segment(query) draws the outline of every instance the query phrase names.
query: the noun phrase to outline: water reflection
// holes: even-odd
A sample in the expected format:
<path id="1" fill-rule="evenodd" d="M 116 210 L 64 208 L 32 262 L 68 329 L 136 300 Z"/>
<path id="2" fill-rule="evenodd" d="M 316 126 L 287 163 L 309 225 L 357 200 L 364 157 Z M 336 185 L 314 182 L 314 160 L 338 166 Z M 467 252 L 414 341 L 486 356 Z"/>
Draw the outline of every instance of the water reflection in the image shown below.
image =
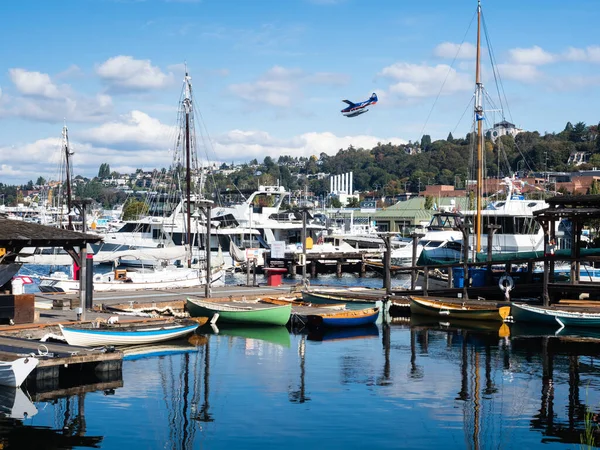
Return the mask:
<path id="1" fill-rule="evenodd" d="M 295 334 L 280 326 L 276 329 L 224 327 L 197 336 L 198 347 L 185 343 L 158 348 L 138 349 L 134 358 L 124 362 L 124 380 L 97 380 L 90 388 L 58 386 L 51 390 L 32 392 L 29 404 L 38 410 L 36 416 L 10 417 L 12 392 L 0 393 L 0 411 L 7 416 L 0 420 L 0 438 L 15 448 L 66 448 L 79 447 L 126 448 L 263 448 L 264 444 L 296 448 L 315 447 L 364 448 L 365 429 L 378 438 L 374 448 L 498 448 L 518 445 L 527 448 L 571 448 L 578 446 L 585 431 L 586 411 L 596 429 L 600 401 L 599 340 L 572 335 L 559 336 L 529 327 L 523 330 L 514 325 L 441 322 L 414 316 L 408 323 L 387 323 L 367 328 Z M 402 427 L 390 426 L 389 418 L 402 423 Z"/>

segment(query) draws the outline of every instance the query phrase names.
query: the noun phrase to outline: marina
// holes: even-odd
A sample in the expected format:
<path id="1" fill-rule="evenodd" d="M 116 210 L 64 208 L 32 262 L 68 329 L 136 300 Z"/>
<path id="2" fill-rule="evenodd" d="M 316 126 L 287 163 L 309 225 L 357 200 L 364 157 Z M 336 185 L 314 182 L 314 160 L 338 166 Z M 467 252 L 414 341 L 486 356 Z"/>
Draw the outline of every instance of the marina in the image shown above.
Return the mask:
<path id="1" fill-rule="evenodd" d="M 593 17 L 580 6 L 507 1 L 493 6 L 484 21 L 481 0 L 472 0 L 470 8 L 433 0 L 428 9 L 415 2 L 313 0 L 285 2 L 119 1 L 91 2 L 83 8 L 67 0 L 62 15 L 40 0 L 31 7 L 10 3 L 4 24 L 11 44 L 0 49 L 8 66 L 0 78 L 0 119 L 5 123 L 0 154 L 0 449 L 261 449 L 268 448 L 313 449 L 583 449 L 600 448 L 600 128 L 596 112 L 598 52 Z M 492 48 L 489 30 L 504 32 L 496 49 Z M 361 23 L 361 33 L 351 32 L 351 23 Z"/>

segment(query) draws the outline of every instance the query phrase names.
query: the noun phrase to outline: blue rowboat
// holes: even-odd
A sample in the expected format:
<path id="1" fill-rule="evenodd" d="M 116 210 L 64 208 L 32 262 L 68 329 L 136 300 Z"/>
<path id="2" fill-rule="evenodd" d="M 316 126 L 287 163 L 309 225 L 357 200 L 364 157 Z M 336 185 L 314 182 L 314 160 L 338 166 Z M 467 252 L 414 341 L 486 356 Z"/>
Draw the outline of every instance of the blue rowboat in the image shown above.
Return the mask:
<path id="1" fill-rule="evenodd" d="M 62 333 L 69 345 L 78 346 L 87 346 L 92 347 L 110 345 L 132 345 L 147 344 L 166 341 L 179 338 L 185 336 L 194 332 L 198 326 L 198 323 L 191 321 L 178 322 L 170 321 L 158 324 L 154 323 L 132 324 L 101 324 L 96 328 L 89 324 L 78 326 L 64 326 L 59 324 Z"/>
<path id="2" fill-rule="evenodd" d="M 582 307 L 568 306 L 553 306 L 545 307 L 520 304 L 513 304 L 512 313 L 515 322 L 529 322 L 552 325 L 559 325 L 562 327 L 577 327 L 600 328 L 600 312 Z"/>
<path id="3" fill-rule="evenodd" d="M 549 314 L 548 309 L 541 307 L 518 303 L 513 303 L 511 306 L 511 314 L 514 322 L 519 323 L 524 322 L 540 324 L 552 326 L 556 326 L 557 323 L 553 315 Z"/>
<path id="4" fill-rule="evenodd" d="M 328 313 L 309 315 L 307 317 L 309 325 L 317 327 L 351 327 L 362 326 L 375 323 L 379 315 L 379 308 L 368 308 L 360 310 L 350 310 Z"/>

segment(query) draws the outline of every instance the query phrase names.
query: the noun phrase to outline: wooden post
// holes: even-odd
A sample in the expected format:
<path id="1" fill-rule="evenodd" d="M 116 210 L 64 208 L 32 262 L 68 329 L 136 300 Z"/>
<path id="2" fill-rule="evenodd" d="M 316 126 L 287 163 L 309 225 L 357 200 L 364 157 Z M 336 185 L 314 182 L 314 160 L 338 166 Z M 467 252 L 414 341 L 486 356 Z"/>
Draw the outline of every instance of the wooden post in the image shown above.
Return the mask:
<path id="1" fill-rule="evenodd" d="M 384 235 L 383 238 L 386 249 L 385 248 L 384 263 L 384 288 L 386 292 L 386 295 L 391 295 L 391 275 L 390 271 L 391 265 L 391 235 Z M 413 249 L 413 256 L 415 252 Z"/>
<path id="2" fill-rule="evenodd" d="M 317 274 L 317 260 L 311 260 L 311 278 L 316 278 Z"/>
<path id="3" fill-rule="evenodd" d="M 573 219 L 572 223 L 571 246 L 571 252 L 570 275 L 570 284 L 576 284 L 576 273 L 577 265 L 576 261 L 577 257 L 577 241 L 578 223 L 574 217 Z"/>
<path id="4" fill-rule="evenodd" d="M 464 278 L 463 283 L 463 298 L 468 301 L 468 286 L 469 282 L 468 269 L 469 245 L 469 229 L 467 224 L 462 223 L 459 227 L 461 229 L 463 236 L 463 274 Z"/>
<path id="5" fill-rule="evenodd" d="M 211 205 L 205 205 L 206 229 L 205 247 L 206 259 L 206 271 L 205 298 L 210 298 L 211 296 L 212 273 L 211 254 L 210 242 L 211 232 Z"/>
<path id="6" fill-rule="evenodd" d="M 533 261 L 528 261 L 527 266 L 527 283 L 532 283 L 533 281 L 533 273 L 534 265 Z"/>
<path id="7" fill-rule="evenodd" d="M 424 281 L 423 292 L 425 296 L 428 296 L 428 290 L 429 274 L 429 270 L 427 266 L 425 266 L 424 269 Z"/>
<path id="8" fill-rule="evenodd" d="M 447 286 L 448 288 L 452 288 L 453 286 L 453 271 L 451 267 L 447 269 Z"/>
<path id="9" fill-rule="evenodd" d="M 247 282 L 247 286 L 250 286 L 250 269 L 251 261 L 247 256 L 246 261 L 246 268 Z"/>
<path id="10" fill-rule="evenodd" d="M 549 277 L 549 261 L 546 259 L 544 262 L 543 284 L 542 297 L 543 302 L 543 306 L 549 306 L 550 304 L 550 300 L 548 287 Z"/>
<path id="11" fill-rule="evenodd" d="M 342 260 L 337 260 L 336 265 L 336 276 L 337 278 L 341 278 L 342 276 Z"/>
<path id="12" fill-rule="evenodd" d="M 363 255 L 363 258 L 360 264 L 360 272 L 359 277 L 361 278 L 365 277 L 366 273 L 366 263 Z"/>
<path id="13" fill-rule="evenodd" d="M 291 277 L 295 277 L 297 274 L 297 265 L 294 259 L 290 263 L 291 267 L 290 269 L 290 273 Z"/>
<path id="14" fill-rule="evenodd" d="M 80 268 L 80 277 L 79 282 L 80 286 L 80 293 L 79 291 L 81 313 L 80 320 L 85 322 L 86 318 L 86 287 L 87 275 L 86 277 L 87 267 L 86 261 L 87 257 L 87 251 L 85 243 L 80 250 L 80 259 L 81 263 Z"/>
<path id="15" fill-rule="evenodd" d="M 578 284 L 580 280 L 580 265 L 581 257 L 580 253 L 581 245 L 581 232 L 583 227 L 583 223 L 577 220 L 576 235 L 576 262 L 575 269 L 576 271 L 575 276 L 576 284 Z"/>
<path id="16" fill-rule="evenodd" d="M 556 238 L 555 231 L 556 233 L 555 226 L 556 224 L 554 220 L 550 221 L 549 222 L 549 227 L 550 243 L 554 243 L 555 246 L 556 244 Z M 549 281 L 550 282 L 555 282 L 555 262 L 554 258 L 550 260 Z"/>
<path id="17" fill-rule="evenodd" d="M 411 234 L 412 240 L 412 260 L 411 265 L 413 268 L 411 271 L 411 290 L 415 290 L 417 281 L 417 269 L 415 268 L 417 260 L 417 252 L 418 240 L 422 235 L 415 233 Z"/>
<path id="18" fill-rule="evenodd" d="M 302 235 L 301 233 L 302 241 L 302 249 L 303 259 L 304 263 L 302 267 L 302 280 L 303 286 L 306 286 L 307 264 L 306 253 L 307 247 L 306 249 L 307 230 L 306 232 L 307 223 L 307 219 L 306 217 L 307 213 L 307 209 L 303 207 L 302 212 Z"/>
<path id="19" fill-rule="evenodd" d="M 493 237 L 495 233 L 500 227 L 499 225 L 489 224 L 487 228 L 488 228 L 487 241 L 487 268 L 485 276 L 486 283 L 487 285 L 491 284 L 492 280 L 492 263 L 491 265 L 492 260 L 493 242 Z"/>

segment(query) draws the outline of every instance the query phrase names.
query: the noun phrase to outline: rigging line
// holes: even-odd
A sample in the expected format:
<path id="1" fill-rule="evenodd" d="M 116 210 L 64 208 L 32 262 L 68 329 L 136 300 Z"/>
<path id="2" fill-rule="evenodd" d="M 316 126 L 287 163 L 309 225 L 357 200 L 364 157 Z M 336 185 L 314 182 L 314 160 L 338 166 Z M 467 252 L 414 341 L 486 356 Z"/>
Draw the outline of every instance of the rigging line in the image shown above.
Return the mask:
<path id="1" fill-rule="evenodd" d="M 469 101 L 455 127 L 453 130 L 452 134 L 454 135 L 456 132 L 465 115 L 469 109 L 473 109 L 472 105 L 473 103 L 473 96 Z"/>
<path id="2" fill-rule="evenodd" d="M 510 120 L 513 121 L 512 115 L 503 84 L 500 74 L 498 70 L 495 56 L 487 28 L 486 22 L 482 14 L 482 20 L 484 31 L 488 45 L 488 51 L 496 84 L 497 93 L 503 110 L 504 109 L 502 99 L 504 96 L 504 102 L 506 106 Z M 504 120 L 504 112 L 502 115 Z M 502 96 L 500 92 L 500 91 L 502 91 Z"/>
<path id="3" fill-rule="evenodd" d="M 446 74 L 446 76 L 430 110 L 420 133 L 421 137 L 427 125 L 433 111 L 447 81 L 451 71 L 453 68 L 463 44 L 464 44 L 467 36 L 473 23 L 475 18 L 477 17 L 477 13 L 475 13 L 472 18 L 470 23 L 457 50 L 453 60 Z"/>
<path id="4" fill-rule="evenodd" d="M 488 53 L 489 56 L 497 92 L 501 107 L 502 111 L 502 118 L 504 119 L 502 96 L 501 96 L 499 88 L 499 75 L 497 72 L 497 68 L 495 63 L 495 59 L 492 47 L 491 40 L 488 33 L 486 24 L 482 16 L 482 20 L 485 38 L 486 38 Z"/>

